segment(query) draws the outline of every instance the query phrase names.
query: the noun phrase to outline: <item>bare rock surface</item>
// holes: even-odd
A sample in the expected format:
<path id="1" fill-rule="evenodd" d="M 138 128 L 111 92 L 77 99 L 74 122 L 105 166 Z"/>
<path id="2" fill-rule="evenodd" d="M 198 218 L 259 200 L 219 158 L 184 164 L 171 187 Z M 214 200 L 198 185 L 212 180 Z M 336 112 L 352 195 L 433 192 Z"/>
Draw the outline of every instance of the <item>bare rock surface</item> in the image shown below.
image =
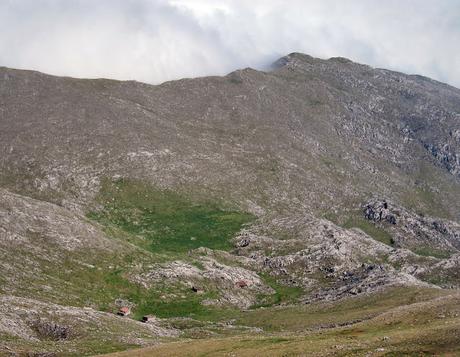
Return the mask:
<path id="1" fill-rule="evenodd" d="M 431 247 L 450 252 L 458 252 L 460 248 L 460 224 L 453 221 L 423 215 L 423 217 L 411 211 L 386 200 L 378 200 L 365 203 L 363 210 L 366 219 L 385 226 L 393 233 L 394 244 L 400 247 L 412 248 L 415 249 L 422 246 Z"/>
<path id="2" fill-rule="evenodd" d="M 0 188 L 0 233 L 2 237 L 0 244 L 5 244 L 18 246 L 22 245 L 38 249 L 40 244 L 33 241 L 35 239 L 50 245 L 57 246 L 62 250 L 73 251 L 79 249 L 103 249 L 112 248 L 115 243 L 109 239 L 83 217 L 50 203 L 37 200 L 15 194 Z"/>
<path id="3" fill-rule="evenodd" d="M 459 90 L 428 79 L 369 67 L 351 62 L 317 59 L 300 54 L 291 54 L 279 62 L 285 64 L 267 73 L 245 68 L 223 77 L 211 77 L 174 81 L 155 86 L 130 81 L 88 80 L 54 77 L 35 72 L 1 68 L 0 83 L 0 163 L 3 185 L 75 209 L 87 205 L 97 192 L 101 178 L 115 176 L 140 178 L 162 188 L 186 188 L 229 199 L 244 208 L 260 214 L 268 210 L 301 209 L 311 212 L 340 208 L 351 200 L 367 200 L 369 192 L 404 203 L 411 194 L 415 205 L 423 209 L 434 208 L 438 211 L 459 219 L 458 167 Z M 436 207 L 429 207 L 428 196 L 436 200 Z"/>

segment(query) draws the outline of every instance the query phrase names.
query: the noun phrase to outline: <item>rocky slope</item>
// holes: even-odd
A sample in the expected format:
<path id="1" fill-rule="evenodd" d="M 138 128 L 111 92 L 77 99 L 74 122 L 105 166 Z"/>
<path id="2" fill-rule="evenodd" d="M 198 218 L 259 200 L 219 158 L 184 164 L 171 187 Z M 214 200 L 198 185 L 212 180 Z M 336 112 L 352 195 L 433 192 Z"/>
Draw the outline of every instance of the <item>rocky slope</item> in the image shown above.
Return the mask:
<path id="1" fill-rule="evenodd" d="M 0 354 L 18 351 L 44 351 L 83 354 L 110 351 L 84 337 L 97 321 L 104 324 L 113 350 L 180 336 L 202 337 L 217 334 L 240 333 L 256 326 L 228 323 L 226 317 L 239 311 L 293 304 L 314 303 L 383 292 L 400 285 L 411 289 L 459 289 L 460 279 L 460 90 L 423 77 L 376 69 L 340 58 L 322 60 L 294 52 L 276 62 L 270 72 L 241 69 L 226 76 L 179 80 L 156 86 L 131 81 L 91 80 L 55 77 L 36 72 L 0 68 L 0 267 L 0 293 L 8 311 L 0 319 Z M 84 341 L 78 348 L 72 343 L 48 343 L 51 337 L 38 331 L 35 322 L 44 320 L 45 330 L 77 329 L 72 341 Z M 133 320 L 112 316 L 121 303 L 133 309 Z M 149 327 L 134 321 L 149 313 L 157 316 L 155 324 Z M 119 321 L 130 325 L 124 331 L 111 326 Z"/>

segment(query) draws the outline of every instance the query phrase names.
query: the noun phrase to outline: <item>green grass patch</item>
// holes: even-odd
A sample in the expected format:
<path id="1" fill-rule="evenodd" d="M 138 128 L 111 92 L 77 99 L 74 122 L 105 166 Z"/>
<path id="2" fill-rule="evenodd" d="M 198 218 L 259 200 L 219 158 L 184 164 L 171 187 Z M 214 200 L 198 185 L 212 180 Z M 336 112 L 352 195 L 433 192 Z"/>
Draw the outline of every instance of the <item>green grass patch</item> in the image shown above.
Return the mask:
<path id="1" fill-rule="evenodd" d="M 381 293 L 373 293 L 339 301 L 333 303 L 321 302 L 305 305 L 294 305 L 274 308 L 256 309 L 240 314 L 237 323 L 244 325 L 258 327 L 268 331 L 289 331 L 294 332 L 316 327 L 337 324 L 341 324 L 352 321 L 363 320 L 373 317 L 383 312 L 398 306 L 429 300 L 449 293 L 438 289 L 397 287 L 388 289 Z"/>
<path id="2" fill-rule="evenodd" d="M 189 317 L 194 318 L 208 316 L 212 314 L 212 308 L 208 308 L 200 303 L 207 298 L 215 297 L 216 293 L 212 291 L 202 295 L 198 295 L 192 292 L 191 293 L 182 291 L 177 287 L 174 291 L 175 298 L 169 298 L 166 300 L 160 296 L 165 293 L 164 291 L 160 292 L 156 291 L 152 292 L 151 295 L 146 297 L 137 307 L 135 313 L 135 318 L 139 319 L 145 315 L 152 314 L 160 318 L 183 317 Z"/>
<path id="3" fill-rule="evenodd" d="M 104 181 L 97 200 L 102 206 L 102 210 L 89 212 L 87 216 L 109 227 L 114 226 L 119 228 L 128 233 L 145 238 L 147 243 L 141 245 L 152 252 L 169 252 L 182 253 L 200 247 L 223 250 L 230 250 L 232 246 L 230 240 L 244 225 L 253 221 L 255 217 L 251 214 L 237 211 L 224 210 L 214 203 L 208 202 L 201 202 L 197 203 L 175 192 L 155 189 L 147 185 L 137 181 L 121 179 L 115 182 L 107 180 Z"/>
<path id="4" fill-rule="evenodd" d="M 200 270 L 205 270 L 205 267 L 202 262 L 198 261 L 199 260 L 195 260 L 191 262 L 192 265 L 196 267 Z"/>
<path id="5" fill-rule="evenodd" d="M 289 286 L 281 284 L 272 276 L 265 273 L 258 274 L 266 284 L 276 291 L 274 294 L 267 296 L 260 296 L 259 299 L 262 302 L 253 306 L 252 305 L 252 309 L 263 307 L 267 307 L 275 305 L 282 303 L 289 303 L 296 302 L 298 299 L 304 292 L 302 288 L 298 287 Z"/>
<path id="6" fill-rule="evenodd" d="M 458 211 L 458 203 L 459 191 L 458 186 L 453 178 L 442 169 L 420 159 L 417 170 L 414 174 L 417 184 L 402 194 L 402 202 L 404 206 L 419 213 L 447 219 L 455 219 Z"/>
<path id="7" fill-rule="evenodd" d="M 339 217 L 337 213 L 328 211 L 330 212 L 327 212 L 322 214 L 323 218 L 328 220 L 333 223 L 339 225 Z"/>
<path id="8" fill-rule="evenodd" d="M 125 275 L 130 258 L 138 261 L 142 261 L 142 257 L 137 255 L 133 256 L 120 257 L 111 255 L 104 256 L 101 252 L 98 257 L 98 261 L 91 261 L 94 265 L 84 265 L 73 257 L 63 257 L 59 269 L 52 265 L 43 262 L 42 267 L 44 274 L 41 275 L 46 278 L 47 284 L 48 285 L 57 287 L 47 293 L 52 295 L 42 297 L 63 305 L 86 306 L 90 306 L 102 311 L 115 312 L 115 308 L 114 303 L 117 298 L 122 298 L 128 300 L 137 304 L 143 300 L 148 290 L 137 284 L 129 281 Z M 53 293 L 55 289 L 60 294 Z"/>
<path id="9" fill-rule="evenodd" d="M 435 248 L 427 247 L 418 247 L 420 248 L 413 249 L 413 252 L 419 255 L 424 256 L 429 256 L 441 259 L 445 259 L 450 257 L 451 253 L 447 251 L 441 250 Z"/>
<path id="10" fill-rule="evenodd" d="M 383 229 L 379 227 L 362 217 L 356 216 L 350 216 L 345 222 L 342 226 L 348 229 L 355 228 L 359 228 L 371 237 L 378 241 L 386 244 L 393 247 L 394 242 L 392 236 L 387 232 Z"/>
<path id="11" fill-rule="evenodd" d="M 90 306 L 102 311 L 117 313 L 117 308 L 115 304 L 115 299 L 124 299 L 134 304 L 133 315 L 134 319 L 141 319 L 143 315 L 152 314 L 162 318 L 173 317 L 187 317 L 200 318 L 213 317 L 217 320 L 220 314 L 218 310 L 201 304 L 202 300 L 217 298 L 218 294 L 216 290 L 209 289 L 205 294 L 197 294 L 187 287 L 179 284 L 172 284 L 168 282 L 157 284 L 148 289 L 139 284 L 130 281 L 126 275 L 128 261 L 137 258 L 129 256 L 122 259 L 115 257 L 103 259 L 93 267 L 88 267 L 77 263 L 72 259 L 64 259 L 59 271 L 52 268 L 45 273 L 53 274 L 56 285 L 60 282 L 69 296 L 69 300 L 63 301 L 59 299 L 55 302 L 71 305 Z"/>
<path id="12" fill-rule="evenodd" d="M 146 254 L 154 253 L 159 257 L 173 259 L 186 257 L 185 252 L 201 247 L 223 250 L 232 249 L 231 238 L 246 224 L 252 222 L 255 217 L 247 213 L 224 209 L 214 202 L 196 201 L 172 191 L 160 190 L 138 181 L 122 179 L 116 181 L 104 180 L 97 199 L 100 208 L 87 213 L 87 217 L 102 224 L 107 234 L 117 239 L 131 243 L 143 249 Z M 200 295 L 182 286 L 171 286 L 160 284 L 149 290 L 128 281 L 125 276 L 126 268 L 137 262 L 134 256 L 115 266 L 110 272 L 105 268 L 100 272 L 96 272 L 96 276 L 101 275 L 98 279 L 99 286 L 103 287 L 104 295 L 98 298 L 107 305 L 100 305 L 100 309 L 108 309 L 115 298 L 123 298 L 135 303 L 134 318 L 140 318 L 144 315 L 151 314 L 162 318 L 175 317 L 192 317 L 198 319 L 217 318 L 221 315 L 220 310 L 202 305 L 202 300 L 217 298 L 217 292 L 212 290 Z M 197 260 L 190 262 L 201 270 L 205 267 Z M 87 277 L 81 280 L 91 280 Z"/>

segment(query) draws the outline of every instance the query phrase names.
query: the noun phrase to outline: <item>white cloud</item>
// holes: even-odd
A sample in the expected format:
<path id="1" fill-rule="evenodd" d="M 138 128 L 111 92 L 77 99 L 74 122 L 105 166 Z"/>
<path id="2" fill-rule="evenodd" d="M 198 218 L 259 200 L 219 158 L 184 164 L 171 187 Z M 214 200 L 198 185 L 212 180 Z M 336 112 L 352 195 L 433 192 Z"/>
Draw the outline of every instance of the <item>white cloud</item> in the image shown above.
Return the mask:
<path id="1" fill-rule="evenodd" d="M 105 77 L 121 79 L 133 79 L 153 83 L 179 78 L 226 73 L 237 68 L 250 66 L 262 68 L 279 57 L 293 51 L 303 52 L 320 57 L 342 56 L 371 65 L 427 75 L 460 87 L 460 2 L 456 0 L 388 0 L 381 2 L 374 0 L 290 0 L 251 0 L 98 0 L 1 0 L 0 5 L 0 65 L 40 70 L 48 73 L 81 77 Z"/>

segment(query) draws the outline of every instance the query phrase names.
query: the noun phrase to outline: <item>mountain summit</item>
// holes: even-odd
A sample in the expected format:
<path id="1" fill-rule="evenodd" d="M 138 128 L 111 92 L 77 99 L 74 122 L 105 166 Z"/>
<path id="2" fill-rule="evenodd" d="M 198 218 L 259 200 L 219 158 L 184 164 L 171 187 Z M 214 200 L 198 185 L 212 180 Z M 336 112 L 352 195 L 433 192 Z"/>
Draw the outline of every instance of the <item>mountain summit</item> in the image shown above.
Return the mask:
<path id="1" fill-rule="evenodd" d="M 460 260 L 460 90 L 427 78 L 374 68 L 339 57 L 325 60 L 294 52 L 276 61 L 271 71 L 239 70 L 222 77 L 186 79 L 153 85 L 130 81 L 57 77 L 31 71 L 0 68 L 0 267 L 0 297 L 5 312 L 0 318 L 0 353 L 33 353 L 96 354 L 170 341 L 183 337 L 206 338 L 233 335 L 243 354 L 256 352 L 237 337 L 249 334 L 274 351 L 309 351 L 312 355 L 327 347 L 339 346 L 344 352 L 384 349 L 390 353 L 437 353 L 441 334 L 445 352 L 458 351 Z M 211 342 L 232 349 L 230 339 L 197 341 L 197 350 L 213 352 Z M 284 335 L 278 344 L 268 333 Z M 116 316 L 117 311 L 129 311 L 130 316 Z M 326 328 L 329 338 L 319 337 Z"/>

